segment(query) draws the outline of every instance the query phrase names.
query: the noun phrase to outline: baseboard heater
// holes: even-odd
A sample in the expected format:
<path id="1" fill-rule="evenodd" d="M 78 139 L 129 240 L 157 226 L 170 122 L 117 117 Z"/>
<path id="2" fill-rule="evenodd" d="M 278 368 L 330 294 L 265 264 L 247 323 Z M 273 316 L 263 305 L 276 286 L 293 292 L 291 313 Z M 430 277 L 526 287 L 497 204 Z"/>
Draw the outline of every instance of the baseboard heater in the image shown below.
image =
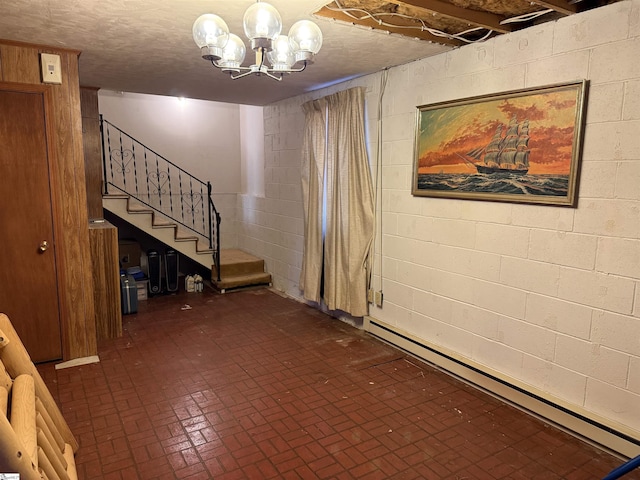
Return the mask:
<path id="1" fill-rule="evenodd" d="M 409 353 L 469 384 L 503 400 L 529 413 L 537 416 L 589 442 L 626 458 L 636 457 L 640 448 L 640 435 L 635 435 L 622 425 L 617 426 L 607 425 L 608 421 L 586 410 L 580 411 L 574 405 L 570 405 L 541 391 L 534 391 L 530 386 L 518 385 L 516 380 L 495 372 L 488 371 L 486 366 L 478 364 L 474 365 L 473 361 L 437 346 L 429 344 L 423 340 L 372 317 L 365 317 L 363 327 L 368 333 Z"/>

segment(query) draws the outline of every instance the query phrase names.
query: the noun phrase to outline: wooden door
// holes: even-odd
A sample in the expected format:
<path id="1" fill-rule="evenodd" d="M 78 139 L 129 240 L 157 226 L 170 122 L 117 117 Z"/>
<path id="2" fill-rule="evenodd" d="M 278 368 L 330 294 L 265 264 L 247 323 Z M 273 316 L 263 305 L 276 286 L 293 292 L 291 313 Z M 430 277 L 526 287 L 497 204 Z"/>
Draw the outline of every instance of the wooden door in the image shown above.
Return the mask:
<path id="1" fill-rule="evenodd" d="M 49 163 L 50 157 L 47 144 L 46 100 L 44 90 L 26 87 L 0 86 L 0 311 L 7 314 L 34 362 L 50 361 L 62 358 L 62 345 L 56 271 L 55 241 L 53 227 Z"/>

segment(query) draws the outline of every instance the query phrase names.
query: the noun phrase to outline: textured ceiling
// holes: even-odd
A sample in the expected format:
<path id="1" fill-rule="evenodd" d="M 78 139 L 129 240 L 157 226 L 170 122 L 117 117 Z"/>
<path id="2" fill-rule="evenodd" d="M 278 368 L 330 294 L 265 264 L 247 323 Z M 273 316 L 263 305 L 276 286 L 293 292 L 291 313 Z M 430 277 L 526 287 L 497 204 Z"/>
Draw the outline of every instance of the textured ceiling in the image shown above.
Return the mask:
<path id="1" fill-rule="evenodd" d="M 80 50 L 80 85 L 121 91 L 178 96 L 244 104 L 263 105 L 350 78 L 447 51 L 463 43 L 454 41 L 446 44 L 415 40 L 413 31 L 409 37 L 373 29 L 366 25 L 354 29 L 352 17 L 333 19 L 311 15 L 331 3 L 326 0 L 269 0 L 282 16 L 285 33 L 294 22 L 304 18 L 313 19 L 323 31 L 324 41 L 322 49 L 312 65 L 306 71 L 286 76 L 282 82 L 253 76 L 233 81 L 200 58 L 200 53 L 191 36 L 192 23 L 201 13 L 216 13 L 224 18 L 232 31 L 242 37 L 242 15 L 253 0 L 0 0 L 0 38 L 4 39 L 70 48 Z M 521 0 L 511 1 L 448 0 L 434 3 L 477 7 L 471 4 L 515 3 L 521 8 L 531 8 L 531 2 Z M 431 25 L 445 30 L 455 28 L 455 18 L 440 16 L 440 24 Z M 389 8 L 389 2 L 367 0 L 370 7 Z M 359 8 L 364 0 L 349 0 Z M 434 4 L 433 0 L 423 0 L 417 4 Z M 557 0 L 553 3 L 577 3 Z M 431 12 L 427 12 L 429 18 L 437 17 Z M 464 21 L 458 27 L 469 25 Z"/>

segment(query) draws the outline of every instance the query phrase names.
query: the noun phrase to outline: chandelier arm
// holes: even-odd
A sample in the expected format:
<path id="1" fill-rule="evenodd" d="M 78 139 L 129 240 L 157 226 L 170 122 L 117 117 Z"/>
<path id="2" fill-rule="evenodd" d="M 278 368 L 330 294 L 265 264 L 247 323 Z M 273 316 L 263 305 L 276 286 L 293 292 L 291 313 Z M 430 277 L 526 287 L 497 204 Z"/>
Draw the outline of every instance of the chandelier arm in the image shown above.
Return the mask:
<path id="1" fill-rule="evenodd" d="M 234 80 L 237 79 L 250 75 L 254 73 L 256 73 L 249 67 L 240 67 L 246 72 L 236 75 L 230 74 L 230 78 Z"/>
<path id="2" fill-rule="evenodd" d="M 292 73 L 301 72 L 305 70 L 308 64 L 308 62 L 306 61 L 304 61 L 301 67 L 297 68 L 288 69 L 284 72 L 288 73 Z"/>
<path id="3" fill-rule="evenodd" d="M 298 68 L 293 68 L 281 69 L 269 68 L 265 71 L 264 67 L 261 73 L 279 73 L 283 76 L 282 74 L 295 73 L 301 72 L 305 70 L 309 62 L 305 61 L 304 62 L 302 66 Z"/>
<path id="4" fill-rule="evenodd" d="M 261 73 L 277 81 L 282 81 L 283 77 L 282 74 L 279 76 L 274 75 L 268 70 L 263 70 Z"/>
<path id="5" fill-rule="evenodd" d="M 252 69 L 251 67 L 241 66 L 237 66 L 239 67 L 234 67 L 234 70 L 244 71 L 249 73 L 253 70 Z M 211 60 L 211 64 L 215 67 L 219 69 L 225 69 L 225 66 L 221 65 L 216 61 L 212 59 Z"/>

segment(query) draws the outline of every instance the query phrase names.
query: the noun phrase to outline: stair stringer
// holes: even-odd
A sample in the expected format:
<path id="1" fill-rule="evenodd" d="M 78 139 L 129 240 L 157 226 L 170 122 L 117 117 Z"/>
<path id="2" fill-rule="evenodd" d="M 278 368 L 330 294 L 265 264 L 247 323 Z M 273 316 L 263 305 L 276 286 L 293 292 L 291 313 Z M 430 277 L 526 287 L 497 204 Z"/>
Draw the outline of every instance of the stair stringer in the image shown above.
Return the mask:
<path id="1" fill-rule="evenodd" d="M 213 250 L 199 247 L 200 241 L 196 235 L 185 234 L 178 224 L 167 221 L 165 217 L 157 214 L 151 209 L 139 204 L 133 206 L 129 196 L 125 194 L 103 195 L 103 208 L 146 233 L 210 270 L 213 262 Z"/>

